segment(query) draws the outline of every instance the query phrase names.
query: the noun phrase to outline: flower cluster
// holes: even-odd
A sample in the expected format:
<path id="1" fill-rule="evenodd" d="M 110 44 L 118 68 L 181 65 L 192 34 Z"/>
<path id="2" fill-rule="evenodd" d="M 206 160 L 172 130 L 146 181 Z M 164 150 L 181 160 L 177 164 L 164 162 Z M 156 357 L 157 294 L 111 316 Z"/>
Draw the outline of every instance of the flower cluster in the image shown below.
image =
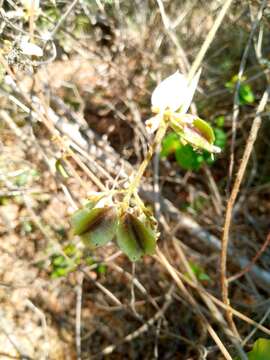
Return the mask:
<path id="1" fill-rule="evenodd" d="M 110 197 L 100 194 L 91 199 L 85 206 L 75 212 L 71 218 L 72 231 L 74 235 L 79 235 L 85 246 L 91 249 L 102 246 L 115 239 L 117 244 L 121 250 L 128 256 L 131 261 L 137 261 L 144 255 L 150 255 L 154 254 L 158 234 L 156 230 L 156 226 L 155 221 L 147 209 L 143 209 L 138 206 L 129 207 L 128 210 L 123 212 L 122 203 L 114 204 Z"/>
<path id="2" fill-rule="evenodd" d="M 102 246 L 115 239 L 118 246 L 132 261 L 137 261 L 144 255 L 154 255 L 158 235 L 156 221 L 150 211 L 146 209 L 137 192 L 139 184 L 156 146 L 160 144 L 168 126 L 174 130 L 181 138 L 182 142 L 191 144 L 195 149 L 203 149 L 215 154 L 221 150 L 213 145 L 215 139 L 213 130 L 209 124 L 196 116 L 187 113 L 199 80 L 200 72 L 197 73 L 190 83 L 180 72 L 176 72 L 160 83 L 152 93 L 152 111 L 157 114 L 146 122 L 147 130 L 152 133 L 159 129 L 146 157 L 140 166 L 136 174 L 126 190 L 106 194 L 98 193 L 83 207 L 75 212 L 71 219 L 71 223 L 74 235 L 78 235 L 87 247 L 93 249 Z"/>
<path id="3" fill-rule="evenodd" d="M 207 150 L 212 153 L 219 153 L 221 149 L 213 145 L 215 139 L 213 130 L 209 124 L 195 115 L 187 114 L 189 108 L 193 98 L 200 76 L 200 72 L 199 70 L 190 83 L 186 77 L 177 71 L 177 72 L 163 80 L 155 89 L 152 94 L 152 111 L 157 114 L 146 122 L 146 127 L 149 133 L 153 133 L 159 128 L 161 121 L 169 122 L 168 124 L 180 137 L 182 142 L 191 144 L 195 148 Z"/>

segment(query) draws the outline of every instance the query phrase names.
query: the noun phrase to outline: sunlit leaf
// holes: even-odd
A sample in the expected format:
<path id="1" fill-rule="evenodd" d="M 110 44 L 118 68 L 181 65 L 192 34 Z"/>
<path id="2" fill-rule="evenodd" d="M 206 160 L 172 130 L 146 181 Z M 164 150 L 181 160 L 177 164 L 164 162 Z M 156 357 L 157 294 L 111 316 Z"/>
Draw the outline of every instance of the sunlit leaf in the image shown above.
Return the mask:
<path id="1" fill-rule="evenodd" d="M 255 99 L 254 93 L 253 92 L 250 86 L 251 85 L 245 84 L 241 84 L 239 90 L 239 102 L 241 105 L 250 104 L 254 103 Z"/>
<path id="2" fill-rule="evenodd" d="M 214 130 L 215 137 L 215 141 L 214 144 L 223 150 L 225 148 L 227 141 L 227 135 L 222 129 L 216 128 Z"/>
<path id="3" fill-rule="evenodd" d="M 179 136 L 175 133 L 173 132 L 171 133 L 170 133 L 166 136 L 165 137 L 162 142 L 162 147 L 161 154 L 160 152 L 161 157 L 166 157 L 175 152 L 181 145 L 179 140 Z"/>
<path id="4" fill-rule="evenodd" d="M 197 153 L 192 147 L 192 146 L 188 144 L 178 148 L 175 153 L 176 160 L 179 165 L 184 169 L 189 170 L 198 170 L 203 162 L 203 158 L 202 155 Z"/>
<path id="5" fill-rule="evenodd" d="M 254 343 L 252 351 L 251 351 L 247 354 L 249 360 L 269 360 L 270 358 L 270 339 L 260 338 Z"/>
<path id="6" fill-rule="evenodd" d="M 270 358 L 270 339 L 260 338 L 256 340 L 251 351 L 247 353 L 248 360 L 269 360 Z M 233 359 L 235 360 L 240 360 L 239 356 L 238 358 Z"/>
<path id="7" fill-rule="evenodd" d="M 195 263 L 191 262 L 189 263 L 192 271 L 198 280 L 203 281 L 210 281 L 211 279 L 205 272 L 203 268 L 199 265 Z"/>
<path id="8" fill-rule="evenodd" d="M 69 178 L 69 175 L 66 170 L 61 159 L 58 159 L 55 164 L 56 169 L 59 173 L 60 175 L 61 173 L 62 177 L 66 179 L 67 178 Z"/>
<path id="9" fill-rule="evenodd" d="M 225 121 L 225 117 L 222 115 L 218 116 L 215 120 L 216 126 L 220 128 L 222 128 L 224 125 Z"/>
<path id="10" fill-rule="evenodd" d="M 215 135 L 214 137 L 214 132 L 211 126 L 205 121 L 197 117 L 187 114 L 189 115 L 183 115 L 182 118 L 175 118 L 177 117 L 171 119 L 170 125 L 175 132 L 179 135 L 182 142 L 187 143 L 191 145 L 195 148 L 205 150 L 211 153 L 216 153 L 220 152 L 220 148 L 214 145 Z"/>

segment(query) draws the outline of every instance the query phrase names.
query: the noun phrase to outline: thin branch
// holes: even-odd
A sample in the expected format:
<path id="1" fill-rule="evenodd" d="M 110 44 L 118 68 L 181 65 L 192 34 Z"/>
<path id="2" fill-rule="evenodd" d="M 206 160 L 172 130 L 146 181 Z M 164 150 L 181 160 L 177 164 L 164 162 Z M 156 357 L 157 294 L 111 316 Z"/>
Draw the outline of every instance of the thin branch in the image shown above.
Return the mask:
<path id="1" fill-rule="evenodd" d="M 260 114 L 264 109 L 266 105 L 268 100 L 270 87 L 268 87 L 264 93 L 257 110 L 250 132 L 244 152 L 243 156 L 232 190 L 231 194 L 228 200 L 225 217 L 224 230 L 222 239 L 221 256 L 221 262 L 220 266 L 221 276 L 222 300 L 227 305 L 229 305 L 228 283 L 227 276 L 227 259 L 229 239 L 229 234 L 233 211 L 234 206 L 246 169 L 254 144 L 256 140 L 259 129 L 261 125 L 262 120 Z M 231 327 L 234 332 L 236 331 L 233 321 L 233 317 L 232 313 L 229 309 L 227 312 L 227 319 Z"/>
<path id="2" fill-rule="evenodd" d="M 237 120 L 239 113 L 239 94 L 240 86 L 242 79 L 248 56 L 250 47 L 256 30 L 262 18 L 264 10 L 267 4 L 267 0 L 263 0 L 262 2 L 256 18 L 253 23 L 251 31 L 244 51 L 241 61 L 239 69 L 237 82 L 235 88 L 233 109 L 232 126 L 231 152 L 230 161 L 228 179 L 227 188 L 227 192 L 229 192 L 231 180 L 234 164 L 234 154 L 235 144 L 237 129 Z"/>

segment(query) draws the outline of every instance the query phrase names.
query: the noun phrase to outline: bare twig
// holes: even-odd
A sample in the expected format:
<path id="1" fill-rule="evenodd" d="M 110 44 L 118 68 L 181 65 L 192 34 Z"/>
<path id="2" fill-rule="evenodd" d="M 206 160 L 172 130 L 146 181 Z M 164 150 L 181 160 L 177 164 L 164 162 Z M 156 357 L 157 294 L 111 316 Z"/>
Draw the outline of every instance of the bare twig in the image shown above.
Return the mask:
<path id="1" fill-rule="evenodd" d="M 254 119 L 247 142 L 244 152 L 242 160 L 238 171 L 236 177 L 232 190 L 231 194 L 228 200 L 225 217 L 224 230 L 222 239 L 221 258 L 220 270 L 221 272 L 221 278 L 222 298 L 225 304 L 229 306 L 228 282 L 226 272 L 227 274 L 227 260 L 229 239 L 229 235 L 230 227 L 232 219 L 233 209 L 240 187 L 241 183 L 243 179 L 250 155 L 257 137 L 258 132 L 261 125 L 262 120 L 260 114 L 264 109 L 268 101 L 269 93 L 270 88 L 267 88 L 260 102 L 257 110 L 257 114 Z M 227 310 L 227 319 L 233 331 L 236 332 L 236 329 L 233 322 L 233 317 L 231 311 Z"/>
<path id="2" fill-rule="evenodd" d="M 235 144 L 237 129 L 237 120 L 239 113 L 239 95 L 240 85 L 243 79 L 242 79 L 246 64 L 251 44 L 256 30 L 262 18 L 264 10 L 267 4 L 267 0 L 263 0 L 259 9 L 257 16 L 252 25 L 252 27 L 245 49 L 241 61 L 238 74 L 237 82 L 235 88 L 233 109 L 232 126 L 231 152 L 227 187 L 227 193 L 230 189 L 231 178 L 233 173 L 234 161 L 234 154 Z"/>
<path id="3" fill-rule="evenodd" d="M 81 319 L 82 299 L 82 290 L 84 274 L 80 273 L 77 275 L 79 276 L 76 291 L 77 295 L 76 300 L 76 326 L 75 330 L 76 336 L 76 344 L 77 360 L 81 360 Z"/>
<path id="4" fill-rule="evenodd" d="M 189 78 L 192 79 L 198 70 L 205 55 L 215 36 L 217 31 L 219 28 L 231 4 L 233 0 L 227 0 L 223 5 L 211 29 L 194 61 L 189 72 Z"/>
<path id="5" fill-rule="evenodd" d="M 172 300 L 172 296 L 171 296 L 174 289 L 174 285 L 173 287 L 172 285 L 166 296 L 166 300 L 164 304 L 160 310 L 156 312 L 156 314 L 145 323 L 142 326 L 132 333 L 128 335 L 118 344 L 111 345 L 105 348 L 102 352 L 103 355 L 106 355 L 110 354 L 115 351 L 116 347 L 126 342 L 129 342 L 140 336 L 148 330 L 156 321 L 162 317 L 170 305 Z M 97 356 L 99 355 L 98 353 Z"/>
<path id="6" fill-rule="evenodd" d="M 251 269 L 260 257 L 265 250 L 266 250 L 270 243 L 270 233 L 269 233 L 265 241 L 259 250 L 253 258 L 251 262 L 238 273 L 228 278 L 228 282 L 232 282 L 238 279 L 251 270 Z"/>

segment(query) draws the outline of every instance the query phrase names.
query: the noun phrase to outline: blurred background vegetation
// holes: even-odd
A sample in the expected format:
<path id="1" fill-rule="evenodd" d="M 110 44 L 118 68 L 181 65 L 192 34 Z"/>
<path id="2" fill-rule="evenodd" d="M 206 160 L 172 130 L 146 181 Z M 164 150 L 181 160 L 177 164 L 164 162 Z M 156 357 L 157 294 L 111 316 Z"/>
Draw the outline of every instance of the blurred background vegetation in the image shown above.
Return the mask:
<path id="1" fill-rule="evenodd" d="M 224 18 L 202 62 L 202 73 L 191 111 L 212 124 L 221 153 L 213 158 L 206 152 L 195 152 L 190 145 L 183 145 L 175 133 L 168 133 L 145 175 L 141 188 L 142 199 L 155 211 L 161 233 L 159 247 L 185 285 L 182 291 L 175 285 L 166 266 L 155 257 L 146 257 L 134 265 L 112 244 L 94 251 L 85 248 L 76 237 L 70 235 L 69 217 L 85 201 L 91 192 L 100 190 L 98 180 L 107 188 L 121 188 L 144 158 L 151 140 L 143 124 L 151 115 L 150 94 L 158 82 L 178 69 L 186 75 L 225 2 L 221 0 L 75 0 L 1 0 L 0 6 L 0 297 L 0 359 L 187 359 L 225 359 L 219 348 L 207 332 L 207 327 L 198 314 L 203 314 L 233 359 L 244 358 L 270 360 L 269 330 L 270 256 L 270 148 L 269 103 L 260 114 L 262 123 L 233 213 L 228 256 L 228 276 L 237 275 L 244 268 L 243 275 L 230 281 L 230 299 L 232 307 L 248 318 L 236 316 L 235 321 L 241 339 L 239 351 L 227 332 L 227 325 L 218 316 L 224 317 L 224 309 L 216 301 L 209 308 L 196 287 L 202 288 L 208 300 L 220 299 L 220 247 L 227 201 L 259 103 L 270 82 L 270 8 L 267 1 L 251 0 L 233 1 Z M 21 50 L 24 39 L 42 49 L 42 57 Z M 229 171 L 233 153 L 234 167 L 231 177 Z"/>

